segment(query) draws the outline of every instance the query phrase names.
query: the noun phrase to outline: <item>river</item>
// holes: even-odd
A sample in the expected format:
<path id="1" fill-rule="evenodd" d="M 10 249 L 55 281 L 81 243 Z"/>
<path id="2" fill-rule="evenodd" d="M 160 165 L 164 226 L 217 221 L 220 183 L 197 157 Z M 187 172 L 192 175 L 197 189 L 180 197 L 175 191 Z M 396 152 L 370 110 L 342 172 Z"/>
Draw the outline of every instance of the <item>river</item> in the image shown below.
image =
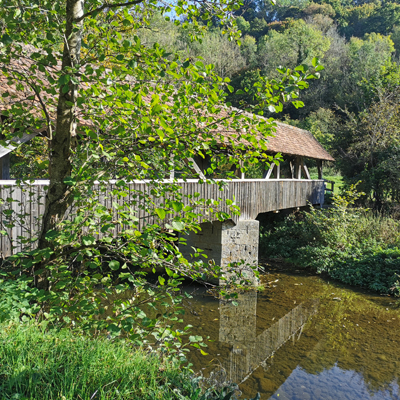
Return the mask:
<path id="1" fill-rule="evenodd" d="M 206 357 L 193 348 L 188 357 L 195 371 L 202 371 L 205 376 L 222 374 L 227 380 L 238 383 L 244 398 L 254 397 L 258 391 L 263 399 L 290 400 L 317 400 L 400 399 L 399 381 L 400 369 L 400 308 L 393 297 L 375 295 L 328 281 L 307 272 L 289 270 L 282 264 L 267 265 L 267 271 L 262 278 L 263 290 L 238 294 L 237 305 L 213 298 L 202 286 L 188 286 L 184 289 L 193 294 L 193 298 L 185 301 L 185 324 L 193 325 L 192 331 L 203 338 L 208 345 Z"/>

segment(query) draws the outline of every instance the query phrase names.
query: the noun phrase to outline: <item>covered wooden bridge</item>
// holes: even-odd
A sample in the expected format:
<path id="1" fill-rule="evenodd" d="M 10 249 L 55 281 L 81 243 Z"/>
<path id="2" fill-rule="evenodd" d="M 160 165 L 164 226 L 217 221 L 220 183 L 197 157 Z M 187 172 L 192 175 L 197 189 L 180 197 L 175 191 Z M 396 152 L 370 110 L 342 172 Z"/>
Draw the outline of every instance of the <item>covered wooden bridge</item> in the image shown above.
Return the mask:
<path id="1" fill-rule="evenodd" d="M 169 180 L 158 181 L 157 184 L 170 184 L 172 180 L 178 185 L 178 189 L 184 196 L 184 202 L 189 203 L 191 195 L 195 194 L 201 199 L 218 202 L 220 210 L 230 214 L 230 209 L 226 202 L 237 205 L 241 211 L 240 216 L 233 216 L 224 222 L 214 221 L 212 216 L 205 210 L 200 219 L 202 231 L 198 233 L 191 233 L 187 238 L 187 245 L 182 248 L 182 252 L 187 255 L 193 252 L 193 247 L 204 249 L 205 253 L 218 264 L 225 268 L 229 263 L 242 261 L 250 265 L 258 264 L 258 246 L 259 224 L 256 218 L 261 213 L 306 206 L 308 204 L 323 204 L 325 185 L 322 175 L 322 162 L 334 160 L 309 132 L 298 128 L 277 122 L 275 136 L 268 138 L 268 152 L 273 155 L 281 153 L 284 162 L 274 164 L 256 179 L 247 179 L 244 173 L 238 172 L 235 180 L 221 180 L 215 183 L 205 183 L 208 158 L 195 157 L 189 161 L 199 179 L 178 180 L 172 172 Z M 10 173 L 10 155 L 17 146 L 27 142 L 43 130 L 28 131 L 0 146 L 0 231 L 0 252 L 3 258 L 24 249 L 23 241 L 32 243 L 40 230 L 48 181 L 38 180 L 24 186 L 17 185 Z M 146 200 L 156 204 L 160 199 L 151 195 L 152 181 L 134 181 L 129 184 L 129 190 L 122 202 L 135 204 L 141 227 L 149 223 L 154 223 L 158 216 L 154 213 L 144 213 L 137 201 L 137 193 L 147 193 Z M 0 105 L 0 115 L 2 110 L 12 110 L 12 101 L 37 101 L 34 94 L 28 93 L 30 89 L 26 86 L 27 93 L 21 93 L 16 86 L 10 86 L 9 80 L 0 74 L 0 93 L 11 92 L 12 96 L 2 98 Z M 109 181 L 106 194 L 101 195 L 100 200 L 106 207 L 116 212 L 115 205 L 121 200 L 113 197 L 112 193 L 115 182 Z M 312 181 L 307 166 L 309 160 L 314 160 L 318 168 L 318 179 Z M 117 235 L 124 227 L 116 226 L 113 233 Z M 12 222 L 18 215 L 20 223 Z M 260 140 L 264 139 L 260 132 Z"/>
<path id="2" fill-rule="evenodd" d="M 196 194 L 198 198 L 218 201 L 220 211 L 230 213 L 226 200 L 229 200 L 240 208 L 241 213 L 224 222 L 212 221 L 212 216 L 205 211 L 202 217 L 201 232 L 190 234 L 187 238 L 187 245 L 181 248 L 184 255 L 190 257 L 194 247 L 203 249 L 210 259 L 214 259 L 216 263 L 224 267 L 233 262 L 243 262 L 249 265 L 258 264 L 259 223 L 256 219 L 259 214 L 269 212 L 306 206 L 308 204 L 320 205 L 324 203 L 325 182 L 322 178 L 322 162 L 334 160 L 309 132 L 277 122 L 277 131 L 275 137 L 270 138 L 270 152 L 281 152 L 285 162 L 278 165 L 272 164 L 270 169 L 265 171 L 263 179 L 248 179 L 242 174 L 237 179 L 217 181 L 223 183 L 222 191 L 217 183 L 204 183 L 198 179 L 176 180 L 182 194 L 187 195 Z M 0 183 L 0 224 L 4 234 L 0 236 L 0 254 L 5 257 L 23 250 L 20 238 L 34 240 L 40 230 L 46 192 L 49 182 L 45 180 L 38 180 L 23 188 L 11 179 L 2 179 Z M 131 194 L 137 196 L 138 192 L 151 194 L 152 182 L 136 181 L 129 184 L 130 191 L 123 201 L 129 203 Z M 111 194 L 117 183 L 112 181 L 102 199 L 104 205 L 110 208 L 115 208 L 115 200 Z M 306 162 L 311 159 L 316 160 L 319 172 L 319 179 L 311 180 L 308 171 Z M 155 223 L 158 216 L 145 214 L 138 206 L 137 214 L 141 225 Z M 24 224 L 10 224 L 10 219 L 14 216 L 23 216 Z M 206 166 L 193 160 L 200 176 L 205 173 Z M 11 153 L 13 146 L 0 148 L 0 154 Z M 243 273 L 251 277 L 251 269 L 242 265 Z M 116 226 L 113 233 L 117 235 L 123 228 Z M 183 196 L 184 202 L 189 203 L 188 197 Z M 157 182 L 170 184 L 171 180 Z"/>

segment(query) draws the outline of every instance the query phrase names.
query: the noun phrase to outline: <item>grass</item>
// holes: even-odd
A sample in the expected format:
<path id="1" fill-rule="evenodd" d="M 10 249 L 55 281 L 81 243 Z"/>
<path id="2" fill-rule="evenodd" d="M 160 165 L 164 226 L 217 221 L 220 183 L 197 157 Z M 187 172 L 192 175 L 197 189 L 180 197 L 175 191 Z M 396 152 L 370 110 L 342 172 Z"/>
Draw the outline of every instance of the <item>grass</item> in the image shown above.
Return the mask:
<path id="1" fill-rule="evenodd" d="M 154 353 L 147 353 L 142 349 L 133 349 L 122 342 L 115 342 L 105 339 L 92 339 L 80 336 L 75 336 L 68 330 L 45 332 L 33 324 L 13 324 L 8 326 L 3 324 L 0 328 L 0 398 L 4 400 L 12 399 L 27 400 L 56 399 L 60 400 L 151 399 L 187 399 L 196 391 L 187 372 L 180 370 L 179 365 L 163 359 Z"/>

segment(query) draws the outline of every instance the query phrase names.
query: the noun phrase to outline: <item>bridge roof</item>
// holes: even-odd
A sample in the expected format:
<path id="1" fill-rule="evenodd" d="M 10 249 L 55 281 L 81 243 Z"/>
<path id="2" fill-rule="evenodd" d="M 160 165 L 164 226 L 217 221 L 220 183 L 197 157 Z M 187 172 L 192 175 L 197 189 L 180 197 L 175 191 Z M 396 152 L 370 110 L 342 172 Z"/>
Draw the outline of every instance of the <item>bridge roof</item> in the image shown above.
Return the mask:
<path id="1" fill-rule="evenodd" d="M 272 132 L 273 136 L 266 136 L 261 132 L 258 133 L 258 140 L 267 140 L 267 153 L 275 154 L 280 153 L 283 155 L 298 156 L 320 160 L 333 161 L 336 160 L 332 157 L 309 131 L 274 120 L 275 132 Z M 228 129 L 222 125 L 218 125 L 216 131 L 219 134 L 223 134 L 227 139 L 238 132 Z M 222 114 L 225 117 L 229 117 L 228 108 L 227 111 L 223 111 Z M 243 113 L 243 110 L 236 109 L 239 113 Z M 255 117 L 262 119 L 265 117 L 259 116 Z M 245 112 L 244 114 L 250 116 L 250 114 Z"/>
<path id="2" fill-rule="evenodd" d="M 335 161 L 334 159 L 323 147 L 309 131 L 305 130 L 289 125 L 280 122 L 276 122 L 276 132 L 274 137 L 268 138 L 268 148 L 270 152 L 278 152 L 290 155 L 330 161 Z"/>
<path id="3" fill-rule="evenodd" d="M 334 161 L 334 159 L 313 136 L 310 132 L 305 130 L 276 121 L 276 131 L 273 137 L 267 137 L 267 142 L 268 152 L 273 154 L 280 153 L 284 155 L 299 156 L 322 160 Z M 32 114 L 37 117 L 42 114 L 40 104 L 29 85 L 19 82 L 18 87 L 15 82 L 11 83 L 5 75 L 0 72 L 0 111 L 10 109 L 14 103 L 24 103 L 29 106 L 33 110 Z M 40 132 L 46 130 L 45 125 L 45 121 L 43 121 L 43 129 L 32 129 L 21 138 L 15 138 L 14 142 L 5 147 L 0 146 L 0 158 L 13 150 L 20 143 L 25 142 L 35 136 Z M 24 75 L 27 73 L 28 65 L 32 62 L 28 56 L 15 61 L 13 66 L 20 71 Z M 47 93 L 43 93 L 43 99 L 47 104 L 51 113 L 50 117 L 54 124 L 55 118 L 55 98 Z M 227 137 L 236 132 L 231 132 L 225 126 L 219 125 L 215 132 Z M 42 72 L 37 71 L 38 83 L 46 79 Z M 78 115 L 79 124 L 86 125 L 90 122 L 82 119 Z M 49 71 L 54 73 L 58 70 L 59 66 L 55 65 Z M 222 113 L 228 116 L 232 109 L 227 109 Z M 265 140 L 264 136 L 260 131 L 258 140 Z M 7 97 L 2 97 L 6 92 L 10 95 Z M 243 113 L 240 109 L 236 111 Z M 217 118 L 222 116 L 219 114 Z M 256 118 L 264 118 L 259 116 Z"/>

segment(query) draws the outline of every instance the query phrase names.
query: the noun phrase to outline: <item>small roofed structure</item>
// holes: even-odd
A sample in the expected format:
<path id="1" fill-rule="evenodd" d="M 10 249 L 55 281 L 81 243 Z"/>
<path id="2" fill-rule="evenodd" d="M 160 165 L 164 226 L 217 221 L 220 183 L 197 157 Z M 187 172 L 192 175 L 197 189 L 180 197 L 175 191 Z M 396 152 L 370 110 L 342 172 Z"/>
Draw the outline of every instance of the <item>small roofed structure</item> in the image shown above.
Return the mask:
<path id="1" fill-rule="evenodd" d="M 305 130 L 289 125 L 280 122 L 276 122 L 276 133 L 274 137 L 268 137 L 268 152 L 280 153 L 292 156 L 299 156 L 324 161 L 335 161 L 333 157 L 328 153 L 309 131 Z"/>

